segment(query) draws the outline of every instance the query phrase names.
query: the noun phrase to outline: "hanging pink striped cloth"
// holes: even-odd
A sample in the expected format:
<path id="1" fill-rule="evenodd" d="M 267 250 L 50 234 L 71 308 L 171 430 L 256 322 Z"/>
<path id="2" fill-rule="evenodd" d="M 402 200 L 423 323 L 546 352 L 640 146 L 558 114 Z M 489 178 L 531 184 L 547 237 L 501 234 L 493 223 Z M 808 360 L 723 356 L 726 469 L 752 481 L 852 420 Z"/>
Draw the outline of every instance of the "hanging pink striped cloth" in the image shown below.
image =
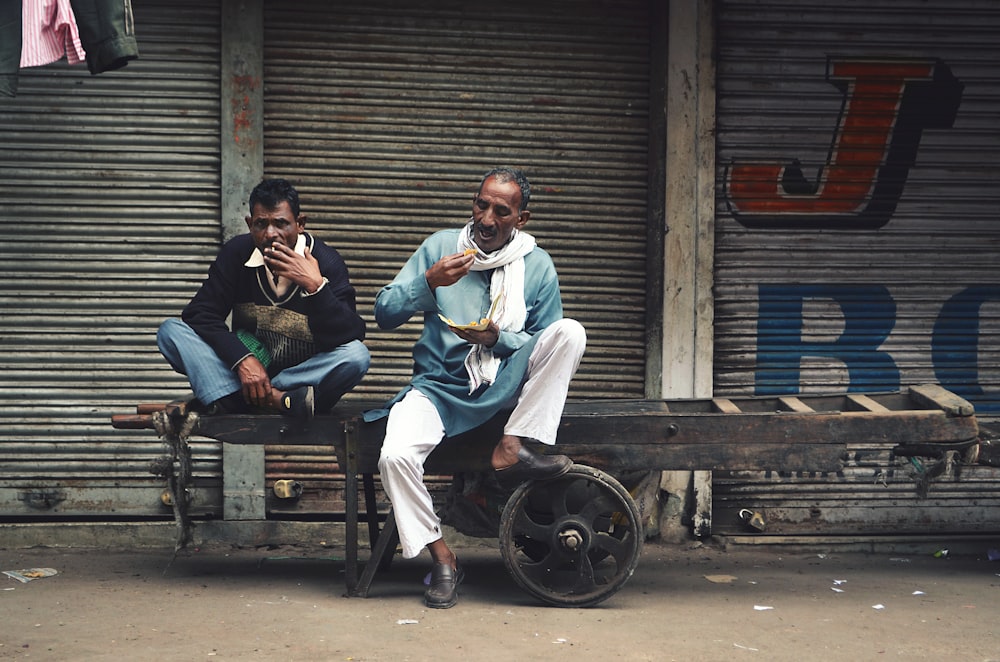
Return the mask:
<path id="1" fill-rule="evenodd" d="M 21 54 L 20 67 L 42 66 L 66 57 L 69 64 L 75 64 L 85 61 L 86 54 L 82 46 L 75 18 L 69 0 L 23 0 L 22 27 L 23 42 Z"/>

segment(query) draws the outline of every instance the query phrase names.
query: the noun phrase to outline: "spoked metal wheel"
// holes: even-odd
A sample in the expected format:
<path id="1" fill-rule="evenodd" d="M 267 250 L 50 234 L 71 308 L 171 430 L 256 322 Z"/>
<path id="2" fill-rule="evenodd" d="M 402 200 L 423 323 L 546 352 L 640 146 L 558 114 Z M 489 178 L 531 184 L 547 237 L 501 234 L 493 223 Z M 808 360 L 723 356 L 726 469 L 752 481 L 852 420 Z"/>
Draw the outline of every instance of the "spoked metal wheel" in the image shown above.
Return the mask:
<path id="1" fill-rule="evenodd" d="M 508 499 L 501 519 L 500 550 L 507 570 L 519 586 L 543 602 L 557 606 L 590 606 L 600 602 L 617 592 L 632 575 L 637 565 L 641 547 L 642 534 L 638 509 L 630 494 L 616 479 L 601 471 L 587 466 L 574 464 L 568 473 L 556 479 L 522 484 Z"/>

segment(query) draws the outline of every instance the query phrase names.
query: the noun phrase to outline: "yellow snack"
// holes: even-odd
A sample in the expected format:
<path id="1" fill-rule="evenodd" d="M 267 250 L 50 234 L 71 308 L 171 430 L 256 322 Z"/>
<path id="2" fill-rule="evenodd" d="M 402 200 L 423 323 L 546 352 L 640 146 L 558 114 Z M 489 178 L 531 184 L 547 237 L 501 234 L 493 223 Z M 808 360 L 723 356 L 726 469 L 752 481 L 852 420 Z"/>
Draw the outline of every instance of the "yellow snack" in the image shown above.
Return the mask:
<path id="1" fill-rule="evenodd" d="M 478 322 L 474 322 L 467 324 L 459 324 L 439 313 L 439 318 L 450 327 L 458 329 L 482 331 L 486 329 L 489 325 L 490 321 L 488 318 L 484 318 Z"/>
<path id="2" fill-rule="evenodd" d="M 477 253 L 477 249 L 475 248 L 468 248 L 463 251 L 463 256 L 466 256 L 471 255 Z"/>
<path id="3" fill-rule="evenodd" d="M 499 295 L 492 301 L 490 309 L 486 317 L 481 318 L 478 322 L 473 322 L 466 324 L 458 324 L 446 316 L 439 312 L 438 315 L 443 322 L 450 327 L 458 329 L 482 331 L 487 329 L 492 319 L 493 314 L 499 302 L 500 297 Z"/>

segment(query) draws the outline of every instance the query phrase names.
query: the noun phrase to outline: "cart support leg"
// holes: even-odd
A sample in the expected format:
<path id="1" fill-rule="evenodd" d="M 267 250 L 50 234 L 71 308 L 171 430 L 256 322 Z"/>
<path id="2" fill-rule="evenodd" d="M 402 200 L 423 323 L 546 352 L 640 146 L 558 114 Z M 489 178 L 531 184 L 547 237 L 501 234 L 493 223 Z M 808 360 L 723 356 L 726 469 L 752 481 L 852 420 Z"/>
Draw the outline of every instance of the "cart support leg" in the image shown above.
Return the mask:
<path id="1" fill-rule="evenodd" d="M 693 488 L 695 504 L 695 513 L 693 519 L 693 532 L 696 537 L 707 537 L 711 535 L 712 529 L 712 471 L 693 471 Z"/>
<path id="2" fill-rule="evenodd" d="M 389 510 L 383 527 L 377 538 L 369 559 L 365 566 L 360 579 L 351 595 L 359 597 L 367 597 L 376 572 L 387 564 L 387 560 L 394 554 L 396 545 L 398 541 L 398 535 L 393 511 Z"/>
<path id="3" fill-rule="evenodd" d="M 358 570 L 358 485 L 356 464 L 359 450 L 358 446 L 359 442 L 356 423 L 352 421 L 346 421 L 344 426 L 345 440 L 345 458 L 338 460 L 345 475 L 345 583 L 349 595 L 353 595 L 357 586 Z"/>
<path id="4" fill-rule="evenodd" d="M 370 547 L 374 549 L 375 542 L 379 534 L 378 517 L 374 476 L 370 473 L 365 473 L 362 476 L 366 507 L 366 517 L 368 525 Z"/>

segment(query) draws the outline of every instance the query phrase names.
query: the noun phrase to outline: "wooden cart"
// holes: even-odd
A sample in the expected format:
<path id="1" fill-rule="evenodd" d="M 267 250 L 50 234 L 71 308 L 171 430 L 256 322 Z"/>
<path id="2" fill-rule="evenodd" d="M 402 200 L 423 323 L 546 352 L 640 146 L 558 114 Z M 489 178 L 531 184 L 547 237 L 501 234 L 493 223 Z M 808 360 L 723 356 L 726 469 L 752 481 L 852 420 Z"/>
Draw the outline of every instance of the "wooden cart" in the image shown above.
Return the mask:
<path id="1" fill-rule="evenodd" d="M 638 562 L 643 536 L 636 502 L 614 476 L 632 470 L 731 470 L 838 471 L 851 444 L 870 443 L 894 449 L 898 455 L 936 455 L 948 450 L 965 450 L 977 444 L 978 428 L 972 405 L 938 385 L 922 385 L 891 393 L 620 401 L 567 402 L 558 435 L 556 452 L 568 454 L 576 462 L 568 474 L 552 481 L 522 483 L 506 500 L 498 533 L 504 564 L 517 584 L 541 601 L 558 606 L 595 605 L 617 592 L 631 577 Z M 200 416 L 181 401 L 167 405 L 139 405 L 136 414 L 113 415 L 113 426 L 123 429 L 154 428 L 177 450 L 167 479 L 175 495 L 173 504 L 181 532 L 187 525 L 180 488 L 191 470 L 186 438 L 195 435 L 233 444 L 331 445 L 345 476 L 347 594 L 366 597 L 376 572 L 390 560 L 398 540 L 391 510 L 380 530 L 375 500 L 375 476 L 385 420 L 366 421 L 364 404 L 341 404 L 331 413 L 302 424 L 276 415 Z M 427 460 L 427 473 L 446 475 L 489 471 L 490 452 L 502 433 L 503 415 L 475 430 L 443 441 Z M 359 490 L 364 492 L 372 552 L 359 576 Z"/>

